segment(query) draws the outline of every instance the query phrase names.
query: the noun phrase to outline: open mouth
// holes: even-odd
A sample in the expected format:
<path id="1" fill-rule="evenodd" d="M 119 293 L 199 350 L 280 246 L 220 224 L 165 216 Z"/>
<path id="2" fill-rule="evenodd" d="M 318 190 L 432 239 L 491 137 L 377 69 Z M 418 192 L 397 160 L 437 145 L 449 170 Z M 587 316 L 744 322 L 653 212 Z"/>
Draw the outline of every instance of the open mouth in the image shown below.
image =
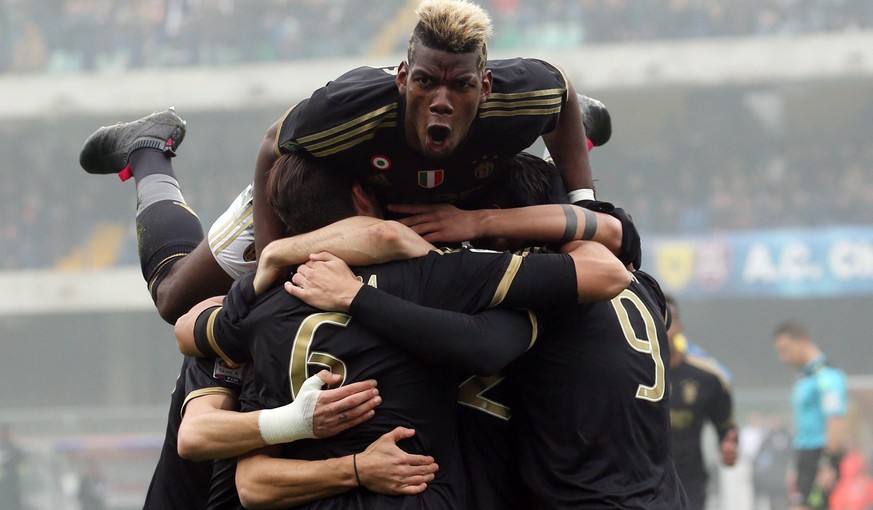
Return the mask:
<path id="1" fill-rule="evenodd" d="M 450 129 L 445 126 L 430 126 L 427 130 L 427 135 L 430 143 L 437 146 L 441 146 L 447 143 L 450 133 Z"/>

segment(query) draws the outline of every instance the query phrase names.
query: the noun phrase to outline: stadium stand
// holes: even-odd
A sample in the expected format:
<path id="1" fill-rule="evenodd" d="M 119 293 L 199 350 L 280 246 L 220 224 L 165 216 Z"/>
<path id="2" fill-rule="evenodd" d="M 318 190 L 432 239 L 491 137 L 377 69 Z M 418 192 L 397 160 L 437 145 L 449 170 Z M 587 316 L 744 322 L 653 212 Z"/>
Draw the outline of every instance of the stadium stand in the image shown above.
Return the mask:
<path id="1" fill-rule="evenodd" d="M 164 0 L 53 0 L 47 1 L 5 0 L 0 6 L 0 72 L 53 74 L 118 68 L 133 69 L 157 67 L 212 66 L 401 52 L 405 49 L 407 33 L 393 29 L 395 19 L 409 15 L 417 2 L 408 0 L 384 0 L 361 9 L 355 0 L 230 0 L 218 1 Z M 492 47 L 499 50 L 534 50 L 563 48 L 592 44 L 748 36 L 765 37 L 782 35 L 861 30 L 873 27 L 873 4 L 865 0 L 822 1 L 744 0 L 727 3 L 716 0 L 487 0 L 480 2 L 493 14 L 496 35 Z"/>

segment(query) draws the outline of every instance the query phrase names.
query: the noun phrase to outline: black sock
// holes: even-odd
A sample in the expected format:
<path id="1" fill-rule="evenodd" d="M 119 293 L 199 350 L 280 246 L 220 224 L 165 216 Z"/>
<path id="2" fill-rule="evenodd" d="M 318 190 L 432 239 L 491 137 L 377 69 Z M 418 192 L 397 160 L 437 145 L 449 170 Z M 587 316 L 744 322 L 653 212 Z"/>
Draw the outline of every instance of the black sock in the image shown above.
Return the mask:
<path id="1" fill-rule="evenodd" d="M 162 200 L 148 206 L 137 214 L 136 220 L 139 256 L 143 275 L 153 299 L 156 299 L 158 286 L 169 270 L 178 260 L 187 255 L 203 240 L 204 235 L 199 218 L 182 202 L 171 200 Z"/>
<path id="2" fill-rule="evenodd" d="M 129 156 L 128 161 L 133 177 L 138 180 L 153 174 L 160 174 L 169 175 L 175 178 L 174 171 L 169 156 L 162 151 L 154 148 L 147 147 L 134 150 Z"/>

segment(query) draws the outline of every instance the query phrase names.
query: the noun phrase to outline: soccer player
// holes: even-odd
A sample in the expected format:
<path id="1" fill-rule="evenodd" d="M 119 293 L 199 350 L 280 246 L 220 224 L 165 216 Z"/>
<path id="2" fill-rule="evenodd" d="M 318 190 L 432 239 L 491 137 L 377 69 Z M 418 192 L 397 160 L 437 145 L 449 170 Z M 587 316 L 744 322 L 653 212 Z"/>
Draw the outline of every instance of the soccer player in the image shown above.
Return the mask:
<path id="1" fill-rule="evenodd" d="M 506 379 L 513 400 L 501 403 L 485 392 L 489 386 L 479 386 L 478 406 L 495 414 L 510 409 L 521 478 L 532 495 L 529 508 L 685 509 L 686 500 L 673 466 L 669 434 L 669 407 L 666 389 L 666 367 L 669 362 L 668 350 L 659 347 L 666 343 L 665 304 L 657 301 L 658 286 L 649 276 L 637 270 L 631 285 L 614 300 L 537 310 L 540 340 L 512 366 Z M 351 288 L 322 287 L 323 266 L 314 265 L 299 282 L 304 286 L 291 292 L 303 296 L 321 289 L 320 297 L 341 296 L 336 304 L 320 303 L 329 308 L 349 309 L 353 319 L 363 322 L 367 327 L 388 329 L 402 326 L 406 321 L 396 319 L 397 313 L 386 313 L 385 301 L 372 298 L 377 291 L 349 278 Z M 472 436 L 471 440 L 491 443 L 491 436 Z M 506 486 L 504 490 L 514 492 L 518 487 Z M 476 491 L 488 491 L 486 487 L 477 486 Z M 493 471 L 504 466 L 489 466 Z M 432 346 L 434 352 L 443 346 Z M 365 298 L 354 293 L 356 288 Z"/>
<path id="2" fill-rule="evenodd" d="M 471 200 L 500 174 L 507 161 L 542 135 L 560 167 L 574 200 L 593 197 L 585 134 L 594 146 L 606 143 L 611 133 L 609 114 L 601 103 L 592 100 L 580 101 L 571 84 L 557 68 L 533 58 L 487 62 L 486 40 L 492 29 L 487 14 L 471 2 L 454 0 L 427 0 L 418 9 L 419 20 L 411 36 L 407 60 L 396 69 L 358 68 L 336 79 L 290 110 L 268 130 L 257 156 L 254 186 L 243 191 L 220 222 L 212 227 L 206 245 L 198 218 L 184 206 L 175 175 L 149 176 L 131 164 L 143 157 L 137 149 L 151 146 L 171 156 L 184 138 L 185 129 L 166 111 L 126 125 L 101 128 L 88 139 L 80 157 L 81 166 L 89 173 L 135 177 L 140 204 L 136 217 L 143 274 L 161 316 L 171 324 L 190 308 L 190 304 L 228 291 L 236 264 L 251 270 L 255 267 L 255 236 L 257 232 L 257 252 L 282 233 L 281 225 L 269 206 L 263 190 L 267 173 L 282 152 L 302 150 L 322 159 L 325 166 L 336 171 L 352 172 L 375 183 L 383 205 L 392 199 L 401 202 Z M 116 147 L 107 147 L 105 142 L 122 129 L 133 138 Z M 114 153 L 111 159 L 99 158 L 105 152 Z M 150 127 L 155 124 L 166 126 L 164 130 Z"/>
<path id="3" fill-rule="evenodd" d="M 144 274 L 154 298 L 159 287 L 167 289 L 172 284 L 162 285 L 163 277 L 173 272 L 206 281 L 201 290 L 223 294 L 233 279 L 244 273 L 250 264 L 242 255 L 246 247 L 238 242 L 241 229 L 229 229 L 224 236 L 222 246 L 231 248 L 209 251 L 209 245 L 196 245 L 204 237 L 199 220 L 182 197 L 171 162 L 186 133 L 186 123 L 171 109 L 134 121 L 98 129 L 85 143 L 79 160 L 82 166 L 93 173 L 131 173 L 137 184 L 137 224 L 139 248 Z M 210 377 L 191 380 L 189 370 L 193 360 L 185 359 L 172 396 L 164 442 L 147 494 L 144 509 L 203 508 L 212 495 L 211 509 L 222 502 L 215 502 L 216 492 L 209 490 L 214 468 L 212 462 L 187 460 L 178 454 L 179 448 L 190 450 L 188 446 L 178 444 L 183 408 L 189 416 L 215 393 L 227 398 L 237 391 L 239 377 L 226 368 L 215 367 Z M 421 253 L 432 247 L 414 234 L 403 236 L 406 230 L 380 224 L 369 218 L 350 218 L 340 233 L 327 229 L 316 236 L 287 240 L 284 253 L 288 260 L 304 261 L 313 250 L 330 249 L 365 264 L 378 261 L 362 251 L 345 251 L 343 245 L 357 238 L 363 243 L 377 243 L 406 257 Z M 340 425 L 325 428 L 324 422 L 360 406 L 360 416 L 375 407 L 377 395 L 369 385 L 362 384 L 339 390 L 317 391 L 316 404 L 305 420 L 321 435 L 336 434 L 356 424 L 354 419 L 343 421 Z M 174 261 L 186 260 L 190 250 L 200 250 L 205 246 L 206 265 L 174 265 Z M 250 205 L 239 199 L 224 215 L 228 218 L 244 218 L 250 214 Z M 193 306 L 197 295 L 179 291 L 176 302 Z M 226 490 L 217 496 L 227 502 L 237 498 L 232 490 Z M 215 280 L 206 276 L 213 271 L 205 266 L 210 266 L 223 276 Z M 184 405 L 193 396 L 205 397 L 193 405 Z M 214 229 L 221 230 L 225 227 L 223 218 Z M 248 441 L 264 441 L 255 434 Z"/>
<path id="4" fill-rule="evenodd" d="M 270 444 L 285 443 L 303 439 L 331 437 L 371 418 L 373 411 L 362 387 L 373 387 L 376 381 L 363 381 L 343 386 L 333 391 L 338 400 L 330 403 L 319 402 L 322 384 L 339 384 L 340 376 L 323 370 L 303 383 L 296 399 L 289 405 L 244 413 L 237 412 L 241 368 L 231 368 L 222 359 L 198 358 L 189 366 L 186 382 L 189 392 L 182 410 L 182 420 L 178 433 L 180 457 L 193 460 L 219 460 L 215 462 L 207 509 L 216 510 L 238 510 L 241 506 L 235 484 L 236 456 Z M 405 438 L 411 431 L 399 428 L 380 437 L 361 454 L 362 476 L 366 476 L 369 490 L 392 495 L 415 494 L 424 488 L 407 483 L 411 476 L 419 479 L 421 470 L 425 469 L 425 482 L 430 481 L 437 466 L 431 457 L 411 455 L 401 450 L 396 443 Z M 309 482 L 301 494 L 301 498 L 320 499 L 318 493 L 312 490 L 312 483 L 334 488 L 349 487 L 350 475 L 337 468 L 343 465 L 342 458 L 318 462 L 299 461 L 289 468 L 297 479 Z M 214 378 L 232 382 L 236 387 L 215 387 Z M 348 403 L 356 397 L 361 404 Z"/>
<path id="5" fill-rule="evenodd" d="M 471 508 L 684 508 L 684 496 L 673 468 L 669 437 L 669 412 L 665 377 L 669 356 L 666 348 L 665 303 L 656 282 L 640 271 L 631 286 L 614 300 L 538 311 L 540 340 L 512 366 L 505 383 L 499 376 L 468 380 L 461 388 L 461 401 L 466 407 L 489 413 L 498 420 L 474 433 L 467 422 L 461 427 L 462 440 L 497 452 L 467 471 L 476 480 Z M 355 320 L 389 338 L 396 330 L 408 331 L 412 312 L 387 295 L 348 277 L 346 288 L 325 276 L 337 261 L 317 259 L 299 268 L 288 291 L 320 307 L 350 311 Z M 462 348 L 477 348 L 476 341 L 454 342 L 450 337 L 438 343 L 414 341 L 416 334 L 396 335 L 392 340 L 428 359 L 445 359 L 449 350 L 457 360 L 476 356 Z M 530 229 L 531 223 L 517 217 L 522 210 L 506 211 L 515 222 L 488 221 L 488 235 L 512 235 L 522 237 L 550 232 L 559 240 L 569 221 L 557 228 Z M 510 409 L 520 456 L 517 462 L 508 453 L 510 448 L 499 420 L 508 418 Z M 540 221 L 555 207 L 564 221 L 563 206 L 539 206 L 529 219 Z M 519 397 L 510 404 L 496 399 L 494 393 L 507 384 L 512 388 L 506 395 Z M 501 461 L 523 469 L 513 486 L 511 470 Z M 532 504 L 519 489 L 523 480 L 533 495 Z M 588 222 L 582 221 L 577 231 L 585 232 Z M 468 464 L 477 457 L 466 455 Z"/>
<path id="6" fill-rule="evenodd" d="M 356 452 L 366 444 L 364 439 L 382 433 L 399 422 L 408 423 L 417 433 L 404 447 L 411 453 L 430 453 L 441 464 L 436 478 L 419 497 L 448 508 L 457 508 L 463 488 L 454 431 L 456 373 L 433 366 L 376 338 L 342 314 L 322 313 L 300 304 L 279 289 L 268 291 L 263 300 L 255 301 L 252 277 L 247 277 L 234 286 L 221 309 L 211 309 L 207 303 L 196 314 L 196 345 L 198 352 L 223 353 L 229 362 L 250 361 L 250 369 L 258 375 L 258 405 L 272 406 L 291 400 L 309 364 L 328 365 L 351 381 L 366 377 L 378 378 L 383 399 L 378 415 L 344 435 L 311 443 L 302 441 L 283 447 L 283 456 L 298 458 L 333 458 Z M 567 255 L 542 256 L 535 262 L 523 262 L 514 255 L 463 251 L 452 255 L 433 252 L 423 259 L 361 269 L 365 281 L 432 305 L 471 311 L 501 302 L 510 305 L 520 303 L 520 294 L 545 299 L 603 298 L 616 293 L 627 284 L 627 271 L 605 248 L 587 243 Z M 313 162 L 302 155 L 283 155 L 281 170 L 273 173 L 273 180 L 280 181 L 274 189 L 293 191 L 278 197 L 287 204 L 274 204 L 288 226 L 301 229 L 313 214 L 305 212 L 304 202 L 341 216 L 363 211 L 353 205 L 367 201 L 365 195 L 350 176 L 308 168 Z M 289 503 L 266 492 L 273 461 L 269 456 L 256 454 L 240 460 L 237 481 L 245 504 L 266 504 Z M 347 505 L 382 508 L 389 504 L 410 504 L 405 499 L 387 501 L 368 491 L 352 491 L 330 499 L 329 507 Z M 323 208 L 323 201 L 338 196 L 337 190 L 352 188 L 352 204 Z M 427 329 L 443 329 L 450 339 L 454 321 L 444 321 Z M 302 265 L 293 279 L 299 283 L 306 271 Z M 424 322 L 410 319 L 408 327 L 423 326 Z M 282 332 L 297 331 L 290 343 Z M 495 357 L 508 348 L 502 344 Z M 520 349 L 528 348 L 529 336 Z M 407 334 L 412 339 L 422 335 Z"/>
<path id="7" fill-rule="evenodd" d="M 259 251 L 270 241 L 281 237 L 281 224 L 265 201 L 266 176 L 281 152 L 303 150 L 322 160 L 324 166 L 335 171 L 355 172 L 359 179 L 374 183 L 379 202 L 468 202 L 506 169 L 506 162 L 542 136 L 575 200 L 594 197 L 585 131 L 575 90 L 560 70 L 543 61 L 531 59 L 487 61 L 487 41 L 492 29 L 489 15 L 476 4 L 463 0 L 424 0 L 417 9 L 418 20 L 409 40 L 407 59 L 396 68 L 359 68 L 344 74 L 289 110 L 267 133 L 257 159 L 254 184 L 255 232 Z M 601 125 L 600 132 L 589 137 L 597 144 L 607 141 L 609 128 Z"/>
<path id="8" fill-rule="evenodd" d="M 726 466 L 733 466 L 737 460 L 738 450 L 738 441 L 729 382 L 726 376 L 710 358 L 701 358 L 690 353 L 682 347 L 687 345 L 677 303 L 671 295 L 666 299 L 670 308 L 672 321 L 668 332 L 670 352 L 670 363 L 668 375 L 673 453 L 676 469 L 689 501 L 689 509 L 702 510 L 706 507 L 706 493 L 708 477 L 704 464 L 701 444 L 703 428 L 707 421 L 715 427 L 721 462 Z"/>
<path id="9" fill-rule="evenodd" d="M 829 365 L 826 356 L 812 340 L 806 326 L 798 321 L 789 320 L 778 325 L 773 335 L 774 345 L 781 361 L 797 369 L 799 373 L 793 389 L 792 400 L 795 424 L 794 442 L 796 471 L 794 492 L 790 495 L 793 510 L 828 509 L 828 498 L 839 473 L 839 463 L 844 451 L 847 427 L 846 417 L 848 402 L 845 372 Z"/>

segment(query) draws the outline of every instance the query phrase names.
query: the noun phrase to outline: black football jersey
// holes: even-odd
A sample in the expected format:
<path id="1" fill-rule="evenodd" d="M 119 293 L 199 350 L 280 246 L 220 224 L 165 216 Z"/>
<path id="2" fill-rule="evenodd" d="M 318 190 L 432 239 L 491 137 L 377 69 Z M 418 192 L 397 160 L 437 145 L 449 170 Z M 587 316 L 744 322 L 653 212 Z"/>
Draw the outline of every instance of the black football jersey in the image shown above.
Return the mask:
<path id="1" fill-rule="evenodd" d="M 657 284 L 650 276 L 638 271 L 628 288 L 613 300 L 539 310 L 540 338 L 536 345 L 516 362 L 507 376 L 512 388 L 512 420 L 523 478 L 533 494 L 533 509 L 618 509 L 673 510 L 685 508 L 685 497 L 674 468 L 671 455 L 669 406 L 666 376 L 669 359 L 663 296 Z"/>
<path id="2" fill-rule="evenodd" d="M 190 364 L 186 373 L 186 390 L 187 394 L 182 409 L 183 414 L 185 407 L 193 398 L 210 394 L 221 394 L 226 395 L 233 399 L 238 401 L 244 375 L 244 367 L 231 367 L 223 360 L 219 358 L 198 358 Z M 235 486 L 236 458 L 214 460 L 212 464 L 212 476 L 209 489 L 209 495 L 206 506 L 206 510 L 241 510 L 242 506 Z"/>
<path id="3" fill-rule="evenodd" d="M 539 136 L 553 130 L 566 99 L 566 80 L 558 69 L 541 60 L 517 58 L 488 61 L 488 67 L 493 73 L 492 93 L 482 105 L 467 137 L 452 156 L 439 160 L 428 159 L 412 149 L 406 141 L 403 122 L 405 105 L 395 85 L 396 68 L 361 67 L 344 74 L 289 110 L 282 121 L 277 140 L 277 148 L 282 151 L 303 150 L 324 161 L 332 171 L 354 171 L 360 179 L 372 183 L 381 202 L 462 203 L 493 183 L 511 158 L 533 144 Z"/>
<path id="4" fill-rule="evenodd" d="M 279 288 L 257 299 L 253 295 L 251 274 L 236 283 L 225 299 L 224 305 L 196 334 L 209 339 L 230 365 L 247 362 L 251 387 L 244 392 L 243 410 L 277 407 L 291 402 L 306 379 L 325 367 L 342 375 L 344 384 L 372 378 L 378 380 L 383 401 L 374 417 L 352 429 L 331 438 L 299 441 L 281 446 L 285 457 L 309 460 L 337 457 L 361 451 L 383 434 L 398 426 L 413 428 L 417 434 L 399 444 L 407 452 L 434 456 L 441 467 L 425 493 L 415 497 L 388 497 L 363 490 L 357 490 L 309 504 L 308 508 L 457 508 L 464 497 L 464 481 L 457 444 L 455 398 L 458 375 L 428 363 L 370 333 L 347 314 L 319 311 L 306 305 Z M 359 269 L 358 273 L 365 283 L 427 306 L 472 312 L 488 307 L 502 291 L 518 268 L 516 255 L 465 251 L 448 254 L 432 253 L 426 257 Z"/>
<path id="5" fill-rule="evenodd" d="M 343 383 L 376 378 L 383 401 L 374 417 L 350 430 L 328 439 L 303 440 L 282 446 L 283 457 L 310 460 L 333 458 L 361 451 L 380 436 L 398 426 L 416 429 L 416 435 L 399 444 L 407 452 L 433 456 L 441 467 L 425 493 L 415 497 L 388 497 L 360 489 L 308 504 L 306 508 L 463 508 L 465 483 L 457 439 L 456 414 L 458 374 L 418 358 L 371 333 L 347 314 L 320 311 L 307 306 L 278 287 L 258 298 L 254 297 L 251 274 L 235 283 L 221 308 L 213 310 L 208 320 L 199 321 L 195 333 L 199 343 L 207 342 L 229 364 L 247 363 L 247 387 L 241 400 L 243 410 L 274 408 L 291 402 L 306 379 L 325 367 L 343 376 Z M 468 313 L 503 304 L 507 306 L 545 305 L 556 297 L 566 300 L 575 295 L 575 266 L 568 255 L 545 255 L 524 259 L 517 255 L 476 250 L 461 250 L 449 252 L 431 252 L 427 257 L 356 269 L 359 276 L 367 284 L 422 305 Z"/>
<path id="6" fill-rule="evenodd" d="M 191 461 L 180 458 L 177 451 L 178 433 L 184 406 L 190 395 L 213 391 L 225 391 L 235 395 L 239 388 L 238 370 L 230 370 L 226 376 L 213 377 L 211 367 L 217 367 L 224 364 L 221 360 L 207 359 L 199 359 L 184 357 L 181 372 L 171 397 L 171 402 L 162 450 L 146 495 L 143 510 L 186 510 L 196 508 L 207 508 L 212 490 L 213 461 Z M 231 487 L 233 494 L 224 501 L 229 499 L 231 504 L 219 508 L 234 508 L 235 489 Z"/>
<path id="7" fill-rule="evenodd" d="M 528 490 L 523 482 L 516 454 L 515 440 L 510 423 L 512 416 L 508 384 L 504 375 L 497 374 L 490 376 L 471 376 L 462 381 L 458 390 L 459 416 L 459 442 L 469 485 L 468 492 L 468 509 L 489 508 L 507 510 L 527 510 L 532 508 Z"/>
<path id="8" fill-rule="evenodd" d="M 690 495 L 692 488 L 698 493 L 705 493 L 708 478 L 701 449 L 701 435 L 704 424 L 708 421 L 715 426 L 718 438 L 722 439 L 728 431 L 734 428 L 731 396 L 726 376 L 716 364 L 710 359 L 686 354 L 684 361 L 669 370 L 668 377 L 670 392 L 672 438 L 674 461 L 681 481 Z"/>

